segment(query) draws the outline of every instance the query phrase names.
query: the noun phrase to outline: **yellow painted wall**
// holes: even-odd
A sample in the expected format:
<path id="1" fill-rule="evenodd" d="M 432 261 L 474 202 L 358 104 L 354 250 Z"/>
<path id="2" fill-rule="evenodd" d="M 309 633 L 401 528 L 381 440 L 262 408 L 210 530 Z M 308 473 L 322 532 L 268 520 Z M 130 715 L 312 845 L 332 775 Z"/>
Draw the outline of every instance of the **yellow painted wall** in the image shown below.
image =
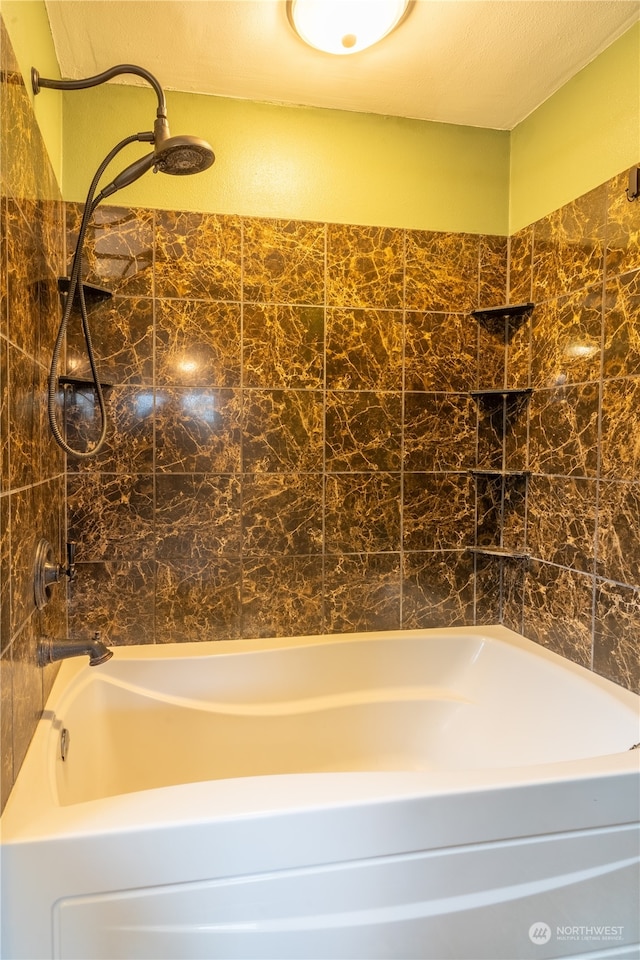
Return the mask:
<path id="1" fill-rule="evenodd" d="M 147 175 L 121 193 L 121 203 L 222 213 L 482 233 L 503 234 L 507 231 L 509 143 L 508 132 L 325 109 L 284 106 L 191 94 L 167 93 L 168 111 L 172 134 L 195 134 L 211 142 L 218 160 L 205 174 L 186 178 Z M 131 132 L 151 127 L 155 112 L 155 98 L 151 89 L 106 85 L 91 91 L 64 93 L 65 156 L 63 194 L 69 200 L 82 200 L 94 170 L 113 144 Z M 146 151 L 135 145 L 121 167 Z"/>
<path id="2" fill-rule="evenodd" d="M 58 184 L 62 185 L 62 151 L 63 137 L 62 96 L 60 92 L 51 90 L 34 97 L 31 90 L 30 71 L 34 65 L 44 77 L 60 78 L 60 75 L 44 0 L 0 0 L 0 10 L 28 91 L 34 106 L 35 115 L 43 136 Z"/>
<path id="3" fill-rule="evenodd" d="M 640 23 L 637 23 L 511 132 L 510 207 L 510 232 L 514 232 L 585 193 L 627 168 L 640 162 Z"/>

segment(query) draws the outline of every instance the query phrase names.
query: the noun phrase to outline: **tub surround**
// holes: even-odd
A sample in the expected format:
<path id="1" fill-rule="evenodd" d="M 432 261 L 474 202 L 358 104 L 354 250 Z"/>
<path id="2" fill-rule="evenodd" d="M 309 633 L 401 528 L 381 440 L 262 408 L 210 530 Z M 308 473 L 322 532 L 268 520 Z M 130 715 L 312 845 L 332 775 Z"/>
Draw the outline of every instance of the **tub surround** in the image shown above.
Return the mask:
<path id="1" fill-rule="evenodd" d="M 111 286 L 116 298 L 93 312 L 103 377 L 114 384 L 107 397 L 114 430 L 103 455 L 91 462 L 68 464 L 70 536 L 78 540 L 78 577 L 73 589 L 71 629 L 87 616 L 114 642 L 183 640 L 328 632 L 474 622 L 473 558 L 466 550 L 472 536 L 473 486 L 468 470 L 475 464 L 476 409 L 466 391 L 477 382 L 477 332 L 467 313 L 484 299 L 505 301 L 507 242 L 504 238 L 100 207 L 87 243 L 90 282 Z M 69 397 L 69 418 L 76 436 L 86 433 L 92 391 Z M 75 374 L 87 374 L 79 345 L 71 335 L 67 359 Z M 78 226 L 80 207 L 67 204 L 68 249 Z M 133 609 L 126 581 L 136 584 Z"/>
<path id="2" fill-rule="evenodd" d="M 109 396 L 116 442 L 97 462 L 69 466 L 69 522 L 80 543 L 72 612 L 78 624 L 88 608 L 114 643 L 183 639 L 200 639 L 208 629 L 221 638 L 501 621 L 633 689 L 637 684 L 638 569 L 637 474 L 632 458 L 635 417 L 640 205 L 627 203 L 624 174 L 509 239 L 105 207 L 89 241 L 90 281 L 112 285 L 116 300 L 97 309 L 96 329 L 119 328 L 117 353 L 104 346 L 103 374 L 116 384 Z M 508 320 L 471 319 L 470 310 L 507 302 L 535 302 L 533 313 Z M 530 564 L 470 555 L 466 546 L 507 546 L 532 555 Z M 530 390 L 530 395 L 492 405 L 470 393 L 495 388 Z M 501 478 L 470 475 L 473 468 L 522 471 L 505 486 Z M 78 224 L 79 208 L 68 204 L 69 246 Z M 82 363 L 78 347 L 70 342 L 69 361 Z M 83 405 L 70 412 L 81 432 Z"/>

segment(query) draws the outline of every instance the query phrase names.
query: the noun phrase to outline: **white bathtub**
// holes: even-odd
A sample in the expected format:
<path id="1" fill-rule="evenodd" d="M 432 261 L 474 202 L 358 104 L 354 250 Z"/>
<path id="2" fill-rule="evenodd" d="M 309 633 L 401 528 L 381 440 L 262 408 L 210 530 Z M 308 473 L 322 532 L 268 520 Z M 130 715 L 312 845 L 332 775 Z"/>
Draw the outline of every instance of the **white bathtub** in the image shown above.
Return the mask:
<path id="1" fill-rule="evenodd" d="M 54 958 L 83 960 L 324 958 L 465 960 L 567 957 L 638 958 L 640 760 L 639 698 L 501 627 L 120 648 L 104 666 L 93 668 L 79 660 L 64 663 L 2 819 L 2 956 L 7 960 Z M 61 759 L 62 729 L 69 731 L 66 760 Z"/>

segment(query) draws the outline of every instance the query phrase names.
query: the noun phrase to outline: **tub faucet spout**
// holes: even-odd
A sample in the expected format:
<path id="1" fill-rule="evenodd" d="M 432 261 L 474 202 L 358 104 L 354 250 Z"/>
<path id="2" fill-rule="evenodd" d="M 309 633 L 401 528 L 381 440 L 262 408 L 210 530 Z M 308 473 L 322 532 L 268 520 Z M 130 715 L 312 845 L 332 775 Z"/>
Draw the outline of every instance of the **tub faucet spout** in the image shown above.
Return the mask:
<path id="1" fill-rule="evenodd" d="M 95 666 L 104 663 L 112 657 L 114 653 L 101 641 L 99 632 L 95 632 L 91 639 L 56 639 L 46 638 L 40 641 L 38 648 L 38 664 L 42 666 L 65 659 L 82 655 L 89 655 L 89 666 Z"/>

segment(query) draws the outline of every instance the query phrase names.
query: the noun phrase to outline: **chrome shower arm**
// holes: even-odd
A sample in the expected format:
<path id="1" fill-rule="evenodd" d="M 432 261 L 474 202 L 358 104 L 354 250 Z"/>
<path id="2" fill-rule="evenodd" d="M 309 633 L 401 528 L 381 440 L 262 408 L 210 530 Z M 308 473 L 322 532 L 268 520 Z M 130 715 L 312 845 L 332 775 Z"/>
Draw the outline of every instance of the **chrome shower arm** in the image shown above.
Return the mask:
<path id="1" fill-rule="evenodd" d="M 155 91 L 158 99 L 157 118 L 166 118 L 166 101 L 164 92 L 158 80 L 146 69 L 133 64 L 119 64 L 91 77 L 78 80 L 61 80 L 42 78 L 36 68 L 31 67 L 31 77 L 33 93 L 37 95 L 42 88 L 48 88 L 62 90 L 74 90 L 85 89 L 102 84 L 120 75 L 127 74 L 135 75 L 147 81 Z"/>

